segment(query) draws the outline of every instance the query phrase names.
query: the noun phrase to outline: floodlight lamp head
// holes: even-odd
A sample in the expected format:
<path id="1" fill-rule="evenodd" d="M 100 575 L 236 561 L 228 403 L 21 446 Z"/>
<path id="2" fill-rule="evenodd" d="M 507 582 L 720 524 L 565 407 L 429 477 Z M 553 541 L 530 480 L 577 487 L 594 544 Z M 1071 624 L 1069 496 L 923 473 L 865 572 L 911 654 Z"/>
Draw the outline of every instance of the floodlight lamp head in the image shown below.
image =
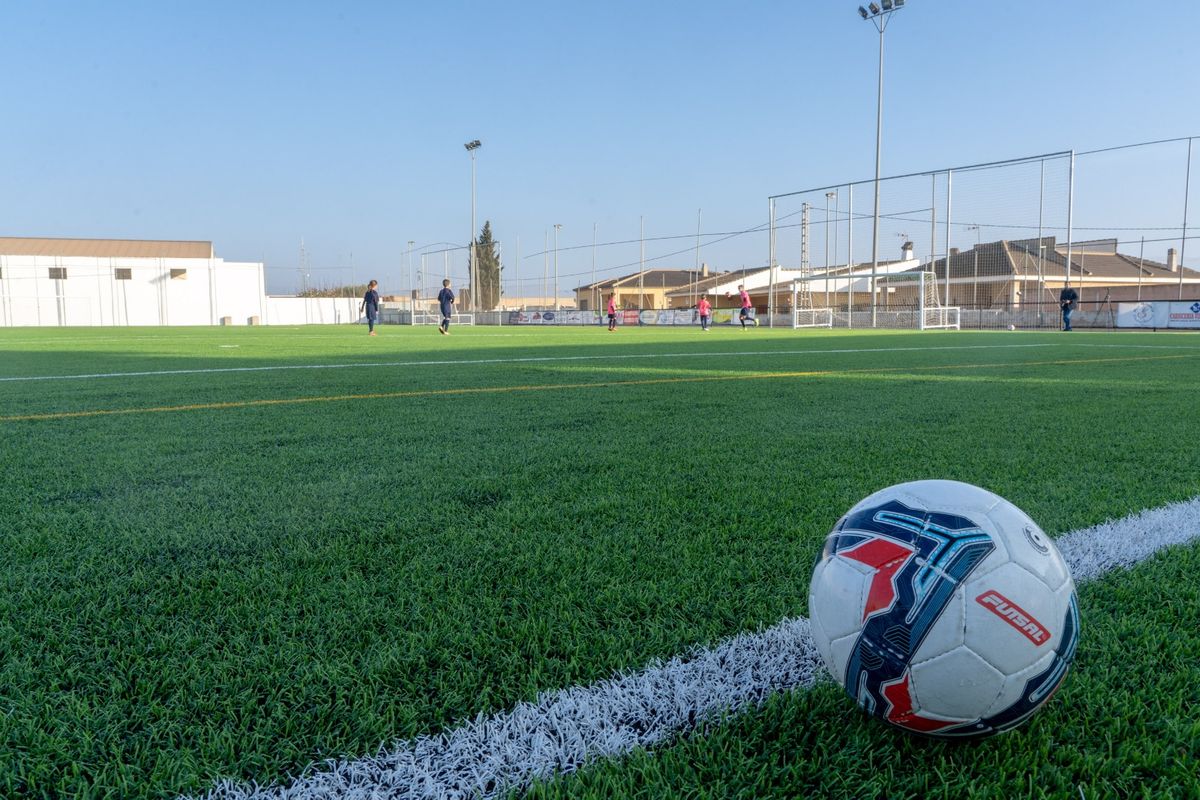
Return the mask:
<path id="1" fill-rule="evenodd" d="M 874 2 L 871 2 L 868 7 L 872 15 L 877 15 L 881 13 L 881 10 L 878 4 Z"/>
<path id="2" fill-rule="evenodd" d="M 472 151 L 481 147 L 481 141 L 477 139 L 467 143 L 464 146 L 467 151 Z"/>
<path id="3" fill-rule="evenodd" d="M 893 0 L 895 8 L 898 9 L 904 6 L 906 0 Z"/>
<path id="4" fill-rule="evenodd" d="M 893 9 L 893 4 L 892 0 L 881 0 L 882 7 L 884 11 L 889 11 Z"/>
<path id="5" fill-rule="evenodd" d="M 864 21 L 865 20 L 869 19 L 869 14 L 866 8 L 862 6 L 858 6 L 858 11 Z"/>

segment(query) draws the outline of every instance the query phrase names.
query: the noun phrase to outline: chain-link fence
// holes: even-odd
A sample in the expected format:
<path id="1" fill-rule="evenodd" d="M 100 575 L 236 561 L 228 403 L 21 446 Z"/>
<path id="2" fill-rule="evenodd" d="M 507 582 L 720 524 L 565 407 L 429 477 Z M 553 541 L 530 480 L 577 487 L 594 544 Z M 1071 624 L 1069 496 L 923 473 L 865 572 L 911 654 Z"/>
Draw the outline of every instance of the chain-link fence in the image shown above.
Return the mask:
<path id="1" fill-rule="evenodd" d="M 798 280 L 809 289 L 795 299 L 800 308 L 832 308 L 835 325 L 890 327 L 898 317 L 885 275 L 929 271 L 936 275 L 940 305 L 960 308 L 962 328 L 1055 328 L 1061 325 L 1060 296 L 1067 286 L 1078 292 L 1074 326 L 1115 327 L 1118 303 L 1200 298 L 1200 273 L 1183 265 L 1189 239 L 1188 212 L 1193 139 L 1187 138 L 1076 153 L 1064 152 L 883 178 L 878 184 L 878 213 L 873 179 L 771 196 L 770 255 L 777 284 Z"/>
<path id="2" fill-rule="evenodd" d="M 912 315 L 898 313 L 912 303 L 896 295 L 896 282 L 886 276 L 926 272 L 935 275 L 934 303 L 971 312 L 1033 308 L 1041 301 L 1056 296 L 1064 282 L 1063 260 L 1069 240 L 1071 154 L 1053 153 L 1030 158 L 930 171 L 886 178 L 879 181 L 877 217 L 874 181 L 857 181 L 772 197 L 771 258 L 782 281 L 796 280 L 809 290 L 796 297 L 799 307 L 830 307 L 845 324 L 854 324 L 862 313 L 867 326 L 889 326 Z"/>

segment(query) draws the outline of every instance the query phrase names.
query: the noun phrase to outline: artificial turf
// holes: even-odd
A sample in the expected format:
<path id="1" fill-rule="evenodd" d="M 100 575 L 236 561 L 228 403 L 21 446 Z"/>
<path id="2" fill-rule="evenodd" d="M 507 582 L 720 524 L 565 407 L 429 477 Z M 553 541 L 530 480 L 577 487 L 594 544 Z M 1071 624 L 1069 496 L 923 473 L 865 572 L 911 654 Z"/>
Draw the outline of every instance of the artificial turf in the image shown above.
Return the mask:
<path id="1" fill-rule="evenodd" d="M 325 757 L 374 753 L 381 743 L 434 731 L 551 690 L 600 678 L 805 611 L 809 569 L 824 534 L 845 509 L 875 488 L 936 476 L 980 484 L 1018 503 L 1052 535 L 1200 493 L 1199 340 L 1189 335 L 815 332 L 726 330 L 461 328 L 442 338 L 430 328 L 387 328 L 375 339 L 345 328 L 2 330 L 0 341 L 0 795 L 156 798 L 203 790 L 220 776 L 271 782 Z M 1200 794 L 1193 769 L 1199 755 L 1195 546 L 1081 588 L 1084 631 L 1077 666 L 1057 699 L 1026 728 L 984 744 L 958 748 L 910 740 L 857 717 L 850 702 L 828 686 L 790 696 L 653 752 L 591 767 L 533 790 L 545 796 L 1015 796 L 1159 796 Z M 159 374 L 60 380 L 26 378 L 135 372 Z"/>

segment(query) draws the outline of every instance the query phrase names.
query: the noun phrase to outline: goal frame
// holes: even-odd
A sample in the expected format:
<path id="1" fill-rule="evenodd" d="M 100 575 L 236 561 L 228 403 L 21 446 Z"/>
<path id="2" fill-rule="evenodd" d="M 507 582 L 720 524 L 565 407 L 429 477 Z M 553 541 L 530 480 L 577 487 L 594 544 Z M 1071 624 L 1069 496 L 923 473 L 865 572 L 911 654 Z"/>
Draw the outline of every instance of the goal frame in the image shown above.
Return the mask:
<path id="1" fill-rule="evenodd" d="M 793 328 L 826 326 L 833 327 L 833 316 L 839 313 L 847 315 L 848 327 L 852 326 L 853 308 L 823 307 L 811 306 L 811 299 L 817 291 L 800 285 L 818 282 L 841 284 L 834 292 L 846 292 L 853 303 L 854 283 L 865 279 L 874 284 L 877 295 L 881 287 L 886 297 L 887 290 L 909 281 L 916 281 L 916 330 L 960 329 L 961 307 L 942 305 L 935 272 L 928 270 L 889 273 L 881 272 L 857 272 L 846 274 L 821 273 L 795 278 L 792 283 Z M 802 297 L 809 297 L 809 305 L 803 304 Z M 873 314 L 871 328 L 878 327 Z M 872 293 L 869 289 L 862 293 L 869 298 Z M 810 314 L 809 322 L 802 319 L 804 314 Z M 877 303 L 873 310 L 877 313 L 880 307 Z"/>
<path id="2" fill-rule="evenodd" d="M 798 290 L 793 285 L 792 312 L 792 329 L 823 327 L 828 328 L 833 328 L 833 309 L 828 307 L 801 308 L 798 304 Z"/>
<path id="3" fill-rule="evenodd" d="M 443 318 L 440 313 L 420 312 L 415 312 L 411 318 L 410 325 L 440 325 Z M 450 316 L 450 321 L 452 325 L 474 325 L 474 313 L 460 314 L 456 313 Z"/>

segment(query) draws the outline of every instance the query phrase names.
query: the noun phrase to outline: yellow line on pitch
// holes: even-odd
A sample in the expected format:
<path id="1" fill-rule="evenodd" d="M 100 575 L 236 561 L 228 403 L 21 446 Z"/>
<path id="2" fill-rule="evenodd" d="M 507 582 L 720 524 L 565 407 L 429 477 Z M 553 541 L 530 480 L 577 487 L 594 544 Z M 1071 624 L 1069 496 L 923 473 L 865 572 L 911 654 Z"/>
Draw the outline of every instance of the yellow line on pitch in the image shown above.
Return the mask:
<path id="1" fill-rule="evenodd" d="M 724 375 L 658 378 L 614 381 L 456 388 L 234 401 L 167 406 L 88 410 L 4 416 L 0 417 L 0 422 L 40 421 L 105 416 L 248 408 L 256 407 L 365 400 L 396 399 L 462 395 L 617 387 L 744 380 L 758 380 L 943 370 L 1087 364 L 1197 358 L 1200 354 L 1183 354 L 1156 356 L 1133 356 L 1085 359 L 1061 359 L 1040 361 L 959 364 L 831 370 L 741 373 Z"/>

